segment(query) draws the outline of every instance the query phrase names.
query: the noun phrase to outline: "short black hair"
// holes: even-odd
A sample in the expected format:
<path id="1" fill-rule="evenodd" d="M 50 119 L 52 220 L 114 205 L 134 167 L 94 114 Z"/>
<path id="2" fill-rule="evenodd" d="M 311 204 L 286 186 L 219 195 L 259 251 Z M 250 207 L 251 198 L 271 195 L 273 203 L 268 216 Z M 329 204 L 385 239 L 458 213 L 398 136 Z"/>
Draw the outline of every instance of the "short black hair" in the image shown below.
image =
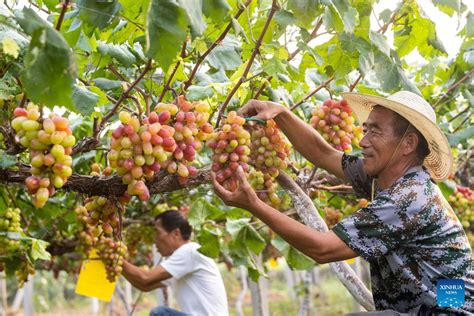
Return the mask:
<path id="1" fill-rule="evenodd" d="M 407 120 L 402 116 L 396 112 L 392 111 L 393 115 L 392 126 L 395 136 L 401 137 L 407 132 L 413 132 L 417 135 L 419 142 L 416 150 L 417 156 L 422 164 L 426 157 L 430 152 L 427 141 L 423 135 Z M 379 107 L 384 107 L 380 105 L 375 105 L 374 108 Z M 408 130 L 411 124 L 412 131 Z"/>
<path id="2" fill-rule="evenodd" d="M 168 210 L 160 214 L 155 217 L 155 221 L 160 220 L 163 227 L 168 233 L 178 228 L 179 229 L 184 240 L 189 240 L 192 232 L 192 228 L 187 220 L 182 213 L 176 210 Z"/>

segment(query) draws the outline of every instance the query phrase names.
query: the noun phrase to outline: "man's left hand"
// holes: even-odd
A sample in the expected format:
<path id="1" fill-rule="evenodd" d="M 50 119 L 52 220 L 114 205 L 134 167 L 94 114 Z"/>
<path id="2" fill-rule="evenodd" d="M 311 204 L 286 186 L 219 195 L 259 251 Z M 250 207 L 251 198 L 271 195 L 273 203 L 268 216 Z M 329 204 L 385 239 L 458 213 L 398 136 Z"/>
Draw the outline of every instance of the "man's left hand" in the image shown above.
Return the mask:
<path id="1" fill-rule="evenodd" d="M 224 201 L 224 203 L 230 206 L 234 206 L 245 209 L 251 212 L 252 205 L 254 205 L 259 199 L 249 183 L 248 182 L 245 173 L 240 165 L 236 170 L 236 175 L 238 183 L 238 188 L 233 192 L 229 191 L 217 182 L 215 172 L 211 172 L 212 180 L 216 194 Z"/>

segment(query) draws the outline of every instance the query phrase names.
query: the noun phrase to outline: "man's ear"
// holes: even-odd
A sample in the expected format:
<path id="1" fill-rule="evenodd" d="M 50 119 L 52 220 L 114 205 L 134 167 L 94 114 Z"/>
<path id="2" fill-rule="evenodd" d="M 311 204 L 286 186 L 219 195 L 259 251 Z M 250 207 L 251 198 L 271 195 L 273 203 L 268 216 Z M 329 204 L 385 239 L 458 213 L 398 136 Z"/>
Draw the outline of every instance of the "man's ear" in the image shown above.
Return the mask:
<path id="1" fill-rule="evenodd" d="M 172 232 L 173 236 L 177 238 L 181 238 L 182 236 L 181 237 L 181 232 L 179 228 L 175 228 Z"/>
<path id="2" fill-rule="evenodd" d="M 403 153 L 406 155 L 416 152 L 417 147 L 419 143 L 418 135 L 415 134 L 417 133 L 411 132 L 406 135 L 404 140 Z"/>

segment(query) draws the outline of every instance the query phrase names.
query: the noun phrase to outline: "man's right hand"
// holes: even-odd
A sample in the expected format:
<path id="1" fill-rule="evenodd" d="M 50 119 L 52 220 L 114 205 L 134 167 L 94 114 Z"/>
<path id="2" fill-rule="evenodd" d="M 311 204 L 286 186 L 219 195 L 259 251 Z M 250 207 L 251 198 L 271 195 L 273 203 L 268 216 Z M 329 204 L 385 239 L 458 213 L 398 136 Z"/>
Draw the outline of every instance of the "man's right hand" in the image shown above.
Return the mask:
<path id="1" fill-rule="evenodd" d="M 264 120 L 269 120 L 275 118 L 279 114 L 286 110 L 286 108 L 279 104 L 271 101 L 264 101 L 252 99 L 247 102 L 247 104 L 241 108 L 238 112 L 238 114 L 244 117 L 255 117 Z"/>

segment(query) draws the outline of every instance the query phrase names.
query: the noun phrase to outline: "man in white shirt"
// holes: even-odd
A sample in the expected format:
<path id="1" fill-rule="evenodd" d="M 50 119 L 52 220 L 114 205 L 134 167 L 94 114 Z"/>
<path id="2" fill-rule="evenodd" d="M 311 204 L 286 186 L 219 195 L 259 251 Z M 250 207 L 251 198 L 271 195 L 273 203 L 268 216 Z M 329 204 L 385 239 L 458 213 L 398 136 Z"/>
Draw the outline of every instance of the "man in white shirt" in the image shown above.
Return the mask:
<path id="1" fill-rule="evenodd" d="M 176 315 L 223 316 L 228 315 L 227 299 L 224 284 L 216 263 L 210 258 L 198 252 L 200 245 L 190 241 L 192 228 L 182 214 L 178 211 L 171 210 L 158 215 L 155 220 L 156 236 L 156 243 L 158 250 L 163 257 L 167 257 L 165 261 L 150 271 L 142 269 L 126 261 L 123 265 L 123 275 L 133 286 L 143 291 L 150 291 L 159 287 L 172 286 L 181 311 L 163 306 L 159 306 L 150 312 L 150 316 L 172 316 Z"/>

